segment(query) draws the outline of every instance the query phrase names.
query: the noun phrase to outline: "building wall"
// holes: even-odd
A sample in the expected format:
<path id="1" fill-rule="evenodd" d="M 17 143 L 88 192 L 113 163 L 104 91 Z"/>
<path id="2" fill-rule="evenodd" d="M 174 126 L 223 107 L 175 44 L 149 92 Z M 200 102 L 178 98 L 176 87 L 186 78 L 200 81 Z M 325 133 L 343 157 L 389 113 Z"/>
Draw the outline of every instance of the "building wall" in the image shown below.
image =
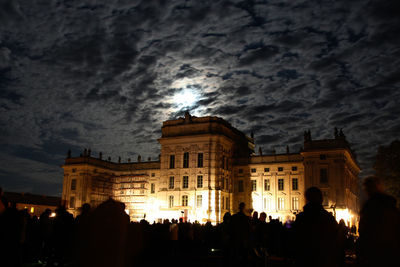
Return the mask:
<path id="1" fill-rule="evenodd" d="M 358 211 L 358 174 L 360 170 L 347 143 L 342 140 L 321 140 L 305 142 L 305 149 L 300 153 L 291 153 L 276 155 L 254 155 L 252 139 L 245 136 L 220 118 L 212 117 L 195 118 L 187 116 L 183 119 L 164 122 L 160 139 L 161 151 L 159 161 L 126 163 L 115 163 L 86 155 L 76 158 L 67 158 L 64 166 L 63 201 L 67 204 L 68 210 L 76 216 L 81 205 L 88 202 L 94 207 L 111 197 L 124 203 L 126 211 L 134 222 L 144 218 L 150 221 L 156 221 L 183 217 L 189 221 L 210 222 L 221 222 L 225 212 L 237 213 L 239 202 L 245 202 L 249 211 L 265 212 L 270 216 L 284 220 L 294 217 L 305 205 L 304 190 L 311 186 L 317 186 L 324 192 L 324 207 L 339 217 L 345 219 L 349 225 L 356 223 Z M 203 166 L 198 165 L 198 154 L 203 154 Z M 184 156 L 186 152 L 188 156 L 188 165 L 184 166 Z M 202 175 L 202 185 L 198 187 L 197 180 Z M 173 154 L 174 166 L 169 165 Z M 173 186 L 169 185 L 173 176 Z M 184 176 L 188 179 L 184 186 Z M 264 184 L 269 180 L 269 188 Z"/>

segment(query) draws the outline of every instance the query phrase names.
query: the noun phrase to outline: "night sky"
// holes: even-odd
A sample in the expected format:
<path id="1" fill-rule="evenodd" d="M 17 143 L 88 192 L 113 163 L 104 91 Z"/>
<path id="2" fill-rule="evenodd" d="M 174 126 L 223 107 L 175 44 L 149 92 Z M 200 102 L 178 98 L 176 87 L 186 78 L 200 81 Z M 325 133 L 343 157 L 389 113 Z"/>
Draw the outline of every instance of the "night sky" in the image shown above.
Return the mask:
<path id="1" fill-rule="evenodd" d="M 135 162 L 139 153 L 144 160 L 158 158 L 160 147 L 157 140 L 161 135 L 162 121 L 183 116 L 184 110 L 189 110 L 194 116 L 220 116 L 247 134 L 254 132 L 257 152 L 261 146 L 265 155 L 275 149 L 277 153 L 284 153 L 288 144 L 291 152 L 298 152 L 303 144 L 303 131 L 310 129 L 314 139 L 333 138 L 334 127 L 342 128 L 357 155 L 362 171 L 360 177 L 370 174 L 377 147 L 398 138 L 400 129 L 400 1 L 333 0 L 303 1 L 110 1 L 22 1 L 0 0 L 0 184 L 6 191 L 27 192 L 54 195 L 61 195 L 63 174 L 61 166 L 70 147 L 74 156 L 78 156 L 84 148 L 91 148 L 93 156 L 103 151 L 103 158 L 111 157 L 114 162 L 119 155 L 125 163 L 129 157 Z"/>

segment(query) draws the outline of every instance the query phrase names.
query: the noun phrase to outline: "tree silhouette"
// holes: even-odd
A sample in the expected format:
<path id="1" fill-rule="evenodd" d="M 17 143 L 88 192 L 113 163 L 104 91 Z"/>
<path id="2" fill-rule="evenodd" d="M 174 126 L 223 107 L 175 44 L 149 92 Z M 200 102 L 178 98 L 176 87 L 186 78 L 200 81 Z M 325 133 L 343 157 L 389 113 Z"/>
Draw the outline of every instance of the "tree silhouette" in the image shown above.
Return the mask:
<path id="1" fill-rule="evenodd" d="M 376 172 L 376 176 L 381 179 L 384 183 L 385 187 L 387 193 L 393 196 L 397 199 L 397 206 L 400 207 L 400 140 L 396 140 L 391 142 L 389 146 L 380 146 L 378 149 L 375 161 L 374 168 Z"/>

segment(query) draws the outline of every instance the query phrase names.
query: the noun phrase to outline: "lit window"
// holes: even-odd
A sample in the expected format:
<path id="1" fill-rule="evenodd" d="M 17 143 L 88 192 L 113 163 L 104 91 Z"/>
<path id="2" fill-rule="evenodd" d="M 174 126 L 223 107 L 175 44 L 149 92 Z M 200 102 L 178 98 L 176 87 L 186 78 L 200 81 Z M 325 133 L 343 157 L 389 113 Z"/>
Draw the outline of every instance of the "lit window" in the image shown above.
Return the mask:
<path id="1" fill-rule="evenodd" d="M 270 210 L 271 208 L 271 199 L 269 198 L 264 198 L 264 209 L 266 210 Z"/>
<path id="2" fill-rule="evenodd" d="M 189 181 L 188 176 L 183 176 L 183 179 L 182 188 L 188 188 L 188 185 Z"/>
<path id="3" fill-rule="evenodd" d="M 278 198 L 278 210 L 284 210 L 284 198 L 280 198 L 282 197 Z"/>
<path id="4" fill-rule="evenodd" d="M 329 193 L 326 191 L 321 192 L 323 193 L 323 204 L 324 206 L 328 206 L 329 204 Z"/>
<path id="5" fill-rule="evenodd" d="M 202 195 L 197 195 L 196 204 L 197 207 L 200 208 L 202 207 Z"/>
<path id="6" fill-rule="evenodd" d="M 75 207 L 75 198 L 76 197 L 72 196 L 70 198 L 70 208 L 74 209 Z"/>
<path id="7" fill-rule="evenodd" d="M 172 175 L 169 179 L 169 189 L 173 189 L 174 187 L 174 178 Z"/>
<path id="8" fill-rule="evenodd" d="M 264 172 L 269 172 L 270 170 L 270 168 L 264 168 Z"/>
<path id="9" fill-rule="evenodd" d="M 172 169 L 175 168 L 175 155 L 170 155 L 170 167 L 168 168 Z"/>
<path id="10" fill-rule="evenodd" d="M 264 190 L 266 191 L 270 191 L 270 180 L 269 179 L 265 179 L 264 182 Z"/>
<path id="11" fill-rule="evenodd" d="M 297 178 L 293 178 L 292 181 L 292 190 L 298 190 L 298 179 Z"/>
<path id="12" fill-rule="evenodd" d="M 239 180 L 238 183 L 238 192 L 243 192 L 244 191 L 244 187 L 243 180 Z"/>
<path id="13" fill-rule="evenodd" d="M 197 175 L 197 188 L 202 188 L 203 186 L 203 176 L 199 175 L 198 177 Z"/>
<path id="14" fill-rule="evenodd" d="M 328 183 L 328 173 L 326 168 L 322 168 L 324 169 L 320 169 L 320 183 L 323 183 L 324 184 Z"/>
<path id="15" fill-rule="evenodd" d="M 283 171 L 283 167 L 278 167 L 278 171 L 281 172 Z"/>
<path id="16" fill-rule="evenodd" d="M 30 210 L 31 213 L 34 213 L 35 208 L 33 207 L 31 207 Z"/>
<path id="17" fill-rule="evenodd" d="M 278 179 L 278 190 L 280 191 L 284 190 L 284 179 Z"/>
<path id="18" fill-rule="evenodd" d="M 251 171 L 251 173 L 256 173 L 256 168 L 252 168 Z"/>
<path id="19" fill-rule="evenodd" d="M 292 171 L 297 171 L 297 166 L 292 166 Z"/>
<path id="20" fill-rule="evenodd" d="M 182 206 L 188 206 L 188 197 L 189 196 L 186 195 L 182 196 Z"/>
<path id="21" fill-rule="evenodd" d="M 299 198 L 297 197 L 293 197 L 292 200 L 292 210 L 299 210 Z"/>
<path id="22" fill-rule="evenodd" d="M 155 192 L 155 185 L 153 182 L 151 185 L 151 193 L 154 194 Z"/>
<path id="23" fill-rule="evenodd" d="M 257 191 L 257 181 L 255 180 L 250 181 L 252 182 L 252 191 Z"/>
<path id="24" fill-rule="evenodd" d="M 169 208 L 172 208 L 174 205 L 174 196 L 170 195 L 172 196 L 169 196 Z"/>
<path id="25" fill-rule="evenodd" d="M 71 190 L 76 190 L 76 181 L 77 183 L 76 179 L 72 179 L 71 182 Z"/>
<path id="26" fill-rule="evenodd" d="M 198 162 L 198 167 L 203 167 L 203 153 L 198 153 L 198 159 L 197 164 Z"/>
<path id="27" fill-rule="evenodd" d="M 188 168 L 189 166 L 189 152 L 185 152 L 183 156 L 183 168 Z"/>

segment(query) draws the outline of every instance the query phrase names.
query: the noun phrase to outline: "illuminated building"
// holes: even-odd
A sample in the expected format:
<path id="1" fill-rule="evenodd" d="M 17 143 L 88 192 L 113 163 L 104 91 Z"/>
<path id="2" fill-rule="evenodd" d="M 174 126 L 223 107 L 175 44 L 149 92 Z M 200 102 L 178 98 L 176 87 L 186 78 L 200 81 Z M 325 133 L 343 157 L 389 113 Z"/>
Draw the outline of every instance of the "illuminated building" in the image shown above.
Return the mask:
<path id="1" fill-rule="evenodd" d="M 111 197 L 124 203 L 131 219 L 136 221 L 144 218 L 150 222 L 182 217 L 193 222 L 220 222 L 225 212 L 235 213 L 240 202 L 245 202 L 248 208 L 284 220 L 288 217 L 292 218 L 301 210 L 305 203 L 304 196 L 305 189 L 311 186 L 317 186 L 324 192 L 324 207 L 334 213 L 338 219 L 343 218 L 349 224 L 356 225 L 358 210 L 358 174 L 360 170 L 352 152 L 343 134 L 335 133 L 335 139 L 312 141 L 310 133 L 305 133 L 304 149 L 298 153 L 292 153 L 265 155 L 254 155 L 254 139 L 247 136 L 219 117 L 194 117 L 187 113 L 184 118 L 163 122 L 162 135 L 158 140 L 161 145 L 161 153 L 157 161 L 143 162 L 139 156 L 137 162 L 118 163 L 102 159 L 101 153 L 98 158 L 91 156 L 90 151 L 86 151 L 79 157 L 72 158 L 69 154 L 64 165 L 64 178 L 62 199 L 67 205 L 69 211 L 76 215 L 80 206 L 86 202 L 94 206 Z"/>
<path id="2" fill-rule="evenodd" d="M 39 217 L 46 209 L 50 209 L 53 215 L 57 208 L 61 203 L 61 198 L 59 197 L 50 196 L 38 195 L 27 193 L 4 192 L 4 196 L 6 200 L 10 203 L 15 203 L 17 209 L 22 210 L 26 209 L 30 215 Z"/>

